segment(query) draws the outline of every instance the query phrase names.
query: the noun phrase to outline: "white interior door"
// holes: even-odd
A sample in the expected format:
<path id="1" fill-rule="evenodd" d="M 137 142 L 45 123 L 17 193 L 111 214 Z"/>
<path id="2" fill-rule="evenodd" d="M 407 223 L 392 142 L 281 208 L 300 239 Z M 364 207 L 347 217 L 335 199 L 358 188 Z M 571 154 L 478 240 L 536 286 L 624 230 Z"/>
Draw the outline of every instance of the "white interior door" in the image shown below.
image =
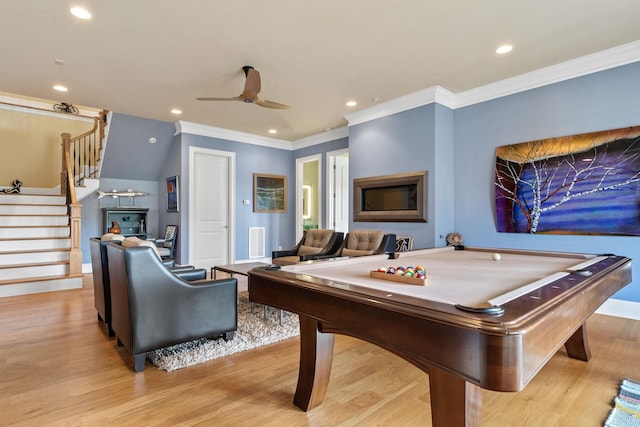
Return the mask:
<path id="1" fill-rule="evenodd" d="M 344 155 L 340 156 L 336 156 L 334 166 L 334 213 L 334 229 L 339 232 L 347 233 L 349 229 L 349 160 L 348 155 Z"/>
<path id="2" fill-rule="evenodd" d="M 230 153 L 191 147 L 190 151 L 189 236 L 189 263 L 199 268 L 210 268 L 216 265 L 221 265 L 233 263 L 233 241 L 232 212 L 234 188 L 233 175 L 234 153 Z"/>

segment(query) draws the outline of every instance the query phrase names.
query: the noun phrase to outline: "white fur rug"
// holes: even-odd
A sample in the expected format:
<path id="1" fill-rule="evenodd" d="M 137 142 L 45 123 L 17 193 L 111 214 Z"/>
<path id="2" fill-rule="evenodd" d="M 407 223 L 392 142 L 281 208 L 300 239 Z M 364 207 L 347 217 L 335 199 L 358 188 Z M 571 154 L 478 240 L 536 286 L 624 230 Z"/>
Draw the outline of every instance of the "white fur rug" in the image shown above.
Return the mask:
<path id="1" fill-rule="evenodd" d="M 267 311 L 267 319 L 263 319 L 263 305 L 256 305 L 252 315 L 247 292 L 240 292 L 238 303 L 238 328 L 232 340 L 227 342 L 222 339 L 201 339 L 153 351 L 147 353 L 147 358 L 158 368 L 168 371 L 172 371 L 218 358 L 291 338 L 299 335 L 299 323 L 297 314 L 284 312 L 281 327 L 279 323 L 279 310 L 269 307 Z"/>

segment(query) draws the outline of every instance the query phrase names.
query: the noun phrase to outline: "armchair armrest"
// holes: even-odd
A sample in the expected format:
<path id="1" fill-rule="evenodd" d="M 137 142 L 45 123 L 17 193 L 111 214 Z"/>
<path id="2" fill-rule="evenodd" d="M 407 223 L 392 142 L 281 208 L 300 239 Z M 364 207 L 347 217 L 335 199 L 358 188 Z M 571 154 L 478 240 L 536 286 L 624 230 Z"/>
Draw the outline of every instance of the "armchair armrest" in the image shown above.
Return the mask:
<path id="1" fill-rule="evenodd" d="M 187 267 L 192 267 L 190 268 L 177 268 L 170 271 L 182 279 L 190 282 L 202 280 L 206 279 L 206 275 L 207 271 L 206 269 L 196 269 L 192 266 L 184 266 Z"/>
<path id="2" fill-rule="evenodd" d="M 287 250 L 272 251 L 272 259 L 287 256 L 293 256 L 297 255 L 298 250 L 297 246 L 296 248 Z"/>

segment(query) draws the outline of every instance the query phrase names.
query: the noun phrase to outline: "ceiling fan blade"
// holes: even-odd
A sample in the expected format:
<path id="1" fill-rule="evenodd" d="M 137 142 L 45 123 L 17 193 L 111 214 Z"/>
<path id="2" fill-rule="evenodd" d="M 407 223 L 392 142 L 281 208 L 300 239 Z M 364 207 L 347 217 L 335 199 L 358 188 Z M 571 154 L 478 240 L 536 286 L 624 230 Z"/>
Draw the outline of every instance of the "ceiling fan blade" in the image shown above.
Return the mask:
<path id="1" fill-rule="evenodd" d="M 261 107 L 279 109 L 289 109 L 293 107 L 287 105 L 271 101 L 259 99 L 258 99 L 254 101 L 255 104 L 261 106 Z"/>
<path id="2" fill-rule="evenodd" d="M 197 100 L 204 101 L 241 101 L 244 100 L 240 97 L 198 97 Z"/>
<path id="3" fill-rule="evenodd" d="M 256 99 L 258 94 L 261 89 L 261 81 L 259 72 L 252 68 L 249 68 L 247 72 L 245 84 L 243 92 L 240 96 L 241 98 L 250 99 Z"/>

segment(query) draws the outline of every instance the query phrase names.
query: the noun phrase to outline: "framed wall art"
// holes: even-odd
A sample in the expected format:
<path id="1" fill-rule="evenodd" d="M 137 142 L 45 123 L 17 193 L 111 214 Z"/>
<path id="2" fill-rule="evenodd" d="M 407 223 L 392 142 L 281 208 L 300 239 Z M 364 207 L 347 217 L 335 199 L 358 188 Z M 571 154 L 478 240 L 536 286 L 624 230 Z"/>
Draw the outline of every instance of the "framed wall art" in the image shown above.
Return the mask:
<path id="1" fill-rule="evenodd" d="M 167 212 L 179 212 L 179 176 L 174 176 L 166 179 L 167 206 Z"/>
<path id="2" fill-rule="evenodd" d="M 499 232 L 539 234 L 627 235 L 640 236 L 640 126 L 552 138 L 498 147 L 496 151 L 495 186 L 496 225 Z"/>
<path id="3" fill-rule="evenodd" d="M 286 176 L 261 174 L 256 173 L 254 176 L 254 212 L 287 212 L 287 180 Z"/>

